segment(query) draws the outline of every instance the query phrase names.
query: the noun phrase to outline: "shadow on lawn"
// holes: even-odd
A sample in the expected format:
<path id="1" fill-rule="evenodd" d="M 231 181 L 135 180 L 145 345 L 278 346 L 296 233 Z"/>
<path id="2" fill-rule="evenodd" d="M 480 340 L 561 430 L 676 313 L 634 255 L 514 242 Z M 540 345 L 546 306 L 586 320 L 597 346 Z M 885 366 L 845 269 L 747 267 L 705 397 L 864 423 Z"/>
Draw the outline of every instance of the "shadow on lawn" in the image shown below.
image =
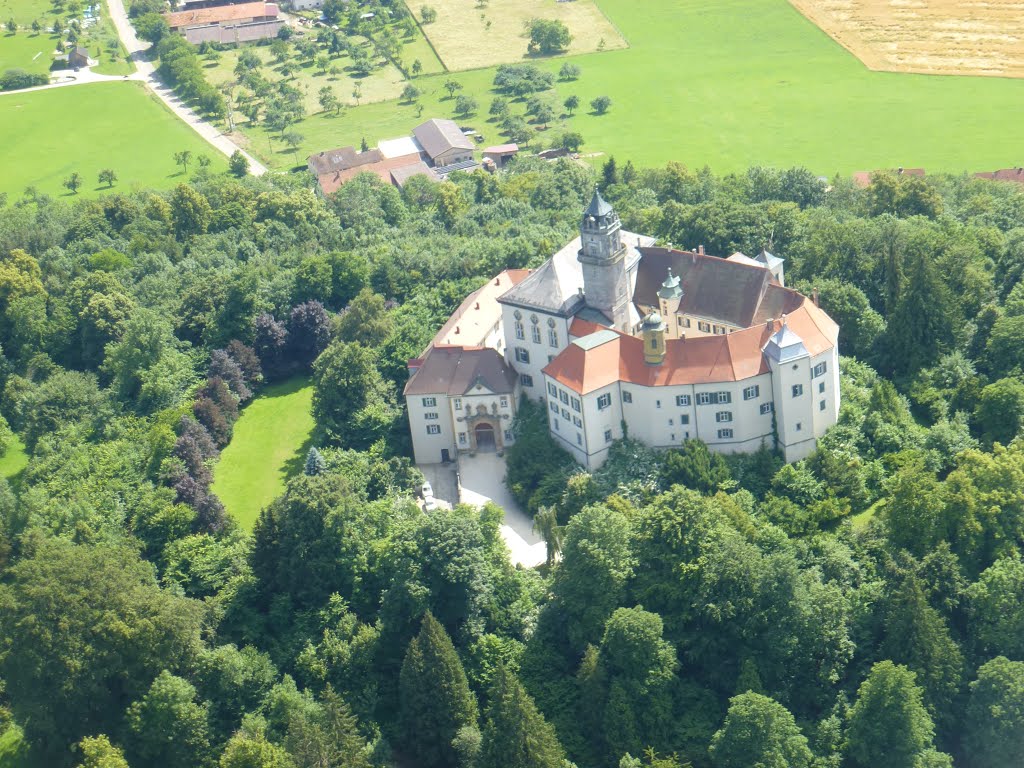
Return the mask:
<path id="1" fill-rule="evenodd" d="M 304 471 L 305 461 L 310 448 L 314 445 L 317 438 L 315 426 L 314 430 L 285 462 L 281 468 L 287 481 Z M 280 397 L 291 395 L 311 385 L 311 379 L 303 376 L 293 378 L 267 386 L 259 395 L 260 399 Z"/>

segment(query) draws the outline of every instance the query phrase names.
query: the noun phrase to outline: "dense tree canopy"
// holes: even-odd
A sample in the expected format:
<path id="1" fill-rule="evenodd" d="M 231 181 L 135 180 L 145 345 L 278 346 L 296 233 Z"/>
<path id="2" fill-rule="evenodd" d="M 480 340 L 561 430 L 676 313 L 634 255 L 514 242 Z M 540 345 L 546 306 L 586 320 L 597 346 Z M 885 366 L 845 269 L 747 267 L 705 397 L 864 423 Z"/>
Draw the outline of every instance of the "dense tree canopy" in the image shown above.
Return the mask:
<path id="1" fill-rule="evenodd" d="M 410 182 L 402 191 L 365 174 L 320 199 L 306 175 L 217 176 L 188 163 L 170 191 L 113 189 L 101 197 L 52 199 L 35 191 L 0 201 L 0 450 L 8 476 L 0 482 L 0 745 L 22 736 L 30 765 L 115 767 L 149 764 L 243 767 L 560 766 L 563 756 L 582 768 L 777 765 L 1003 768 L 1020 754 L 1024 518 L 1023 189 L 967 177 L 880 175 L 865 189 L 803 169 L 758 167 L 726 176 L 673 163 L 653 170 L 609 157 L 598 174 L 573 161 L 546 162 L 522 154 L 495 175 L 453 173 L 444 186 Z M 501 533 L 502 510 L 493 505 L 421 512 L 402 394 L 409 368 L 460 301 L 503 269 L 535 268 L 572 238 L 597 178 L 628 229 L 721 255 L 767 249 L 786 260 L 786 283 L 810 294 L 840 323 L 840 418 L 805 460 L 784 466 L 773 446 L 725 458 L 695 439 L 663 452 L 629 439 L 614 442 L 602 468 L 585 472 L 549 437 L 545 410 L 523 402 L 505 458 L 508 487 L 550 546 L 547 562 L 535 569 L 512 567 Z M 268 382 L 301 387 L 312 379 L 316 431 L 287 463 L 287 483 L 250 532 L 230 518 L 214 491 L 218 460 L 239 436 L 235 424 Z M 556 100 L 550 63 L 499 66 L 491 115 L 502 121 L 509 99 L 523 99 L 538 121 Z M 331 4 L 332 22 L 366 41 L 349 51 L 337 29 L 317 32 L 361 68 L 386 40 L 361 15 L 404 17 L 404 5 Z M 200 65 L 196 50 L 163 37 L 161 67 L 180 89 Z M 267 125 L 289 117 L 284 82 Z M 252 50 L 241 49 L 251 86 L 262 88 Z M 161 10 L 150 0 L 137 0 L 136 17 Z M 160 38 L 159 15 L 142 25 Z M 306 57 L 291 41 L 274 49 Z"/>

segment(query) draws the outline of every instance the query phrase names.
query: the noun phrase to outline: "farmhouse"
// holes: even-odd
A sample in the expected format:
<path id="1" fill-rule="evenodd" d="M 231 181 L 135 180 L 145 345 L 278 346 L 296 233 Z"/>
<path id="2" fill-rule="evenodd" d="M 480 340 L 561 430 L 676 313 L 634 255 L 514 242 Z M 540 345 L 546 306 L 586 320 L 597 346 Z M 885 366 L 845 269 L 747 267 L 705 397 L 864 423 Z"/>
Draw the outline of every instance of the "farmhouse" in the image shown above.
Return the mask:
<path id="1" fill-rule="evenodd" d="M 975 178 L 993 180 L 1014 182 L 1024 184 L 1024 168 L 1020 167 L 1003 169 L 992 172 L 979 172 L 974 174 Z"/>
<path id="2" fill-rule="evenodd" d="M 333 194 L 343 185 L 361 173 L 373 173 L 386 183 L 390 183 L 400 188 L 413 176 L 422 175 L 433 181 L 437 180 L 436 176 L 423 160 L 420 152 L 414 151 L 407 154 L 388 156 L 379 148 L 358 153 L 354 147 L 350 146 L 310 155 L 308 159 L 309 170 L 316 176 L 321 192 L 325 195 Z"/>
<path id="3" fill-rule="evenodd" d="M 754 259 L 738 253 L 726 260 L 697 251 L 655 247 L 653 238 L 623 231 L 615 210 L 596 191 L 581 220 L 580 235 L 530 274 L 505 272 L 469 297 L 419 358 L 410 361 L 411 377 L 405 391 L 416 460 L 422 464 L 447 460 L 461 451 L 500 449 L 514 438 L 507 428 L 519 393 L 546 405 L 551 435 L 584 466 L 594 469 L 604 461 L 612 441 L 629 435 L 655 447 L 668 448 L 699 438 L 718 452 L 750 452 L 765 444 L 779 448 L 790 462 L 807 456 L 828 427 L 836 423 L 839 407 L 837 325 L 810 299 L 784 285 L 783 260 L 764 251 Z M 490 369 L 499 359 L 506 372 L 500 376 Z"/>
<path id="4" fill-rule="evenodd" d="M 413 129 L 413 135 L 428 156 L 432 165 L 436 167 L 444 167 L 473 160 L 474 146 L 453 120 L 435 118 L 427 121 Z"/>
<path id="5" fill-rule="evenodd" d="M 88 50 L 82 46 L 75 46 L 68 51 L 67 56 L 68 67 L 77 69 L 95 65 L 96 61 L 90 58 Z"/>
<path id="6" fill-rule="evenodd" d="M 205 42 L 226 43 L 235 43 L 274 38 L 284 24 L 284 20 L 280 18 L 277 3 L 249 2 L 229 5 L 195 8 L 164 14 L 171 31 L 181 32 L 187 41 L 193 44 Z"/>

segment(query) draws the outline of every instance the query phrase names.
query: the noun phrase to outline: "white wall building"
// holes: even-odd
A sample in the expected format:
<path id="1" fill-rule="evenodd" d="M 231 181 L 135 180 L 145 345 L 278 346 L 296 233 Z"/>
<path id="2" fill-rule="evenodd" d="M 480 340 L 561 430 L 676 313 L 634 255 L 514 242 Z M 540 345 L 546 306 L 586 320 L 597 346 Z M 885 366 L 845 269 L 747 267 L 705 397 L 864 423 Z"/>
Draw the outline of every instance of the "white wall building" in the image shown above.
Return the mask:
<path id="1" fill-rule="evenodd" d="M 826 429 L 836 422 L 839 410 L 838 327 L 812 300 L 784 286 L 783 260 L 763 251 L 754 260 L 739 253 L 724 259 L 697 252 L 654 247 L 652 238 L 622 231 L 615 210 L 596 192 L 582 219 L 581 234 L 531 274 L 503 272 L 504 288 L 492 283 L 471 296 L 468 302 L 484 292 L 489 326 L 472 332 L 480 345 L 503 355 L 507 385 L 488 384 L 478 396 L 493 399 L 483 404 L 498 416 L 514 416 L 514 398 L 506 411 L 492 402 L 500 385 L 546 404 L 551 433 L 584 467 L 595 468 L 604 461 L 612 441 L 623 437 L 624 424 L 630 436 L 657 448 L 677 447 L 689 439 L 700 439 L 719 452 L 750 452 L 764 445 L 778 448 L 789 462 L 808 456 Z M 436 461 L 443 442 L 452 456 L 459 450 L 478 450 L 482 443 L 472 431 L 482 420 L 466 412 L 465 375 L 441 394 L 442 381 L 416 371 L 406 391 L 417 462 Z M 449 427 L 429 438 L 419 435 L 427 409 L 414 398 L 460 396 Z M 466 302 L 438 336 L 451 343 L 455 319 L 465 317 Z M 449 359 L 433 347 L 436 361 Z"/>

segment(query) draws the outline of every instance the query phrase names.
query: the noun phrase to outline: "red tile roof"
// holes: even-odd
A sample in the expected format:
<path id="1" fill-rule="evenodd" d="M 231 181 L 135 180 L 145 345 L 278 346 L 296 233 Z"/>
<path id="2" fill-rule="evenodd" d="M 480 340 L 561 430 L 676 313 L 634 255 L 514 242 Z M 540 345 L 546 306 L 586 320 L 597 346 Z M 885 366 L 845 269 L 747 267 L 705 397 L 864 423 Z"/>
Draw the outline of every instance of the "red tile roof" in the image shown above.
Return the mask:
<path id="1" fill-rule="evenodd" d="M 373 173 L 389 185 L 392 181 L 391 171 L 420 162 L 420 156 L 416 154 L 409 154 L 351 167 L 344 170 L 328 172 L 317 176 L 323 195 L 329 195 L 334 193 L 344 184 L 351 180 L 360 173 Z"/>
<path id="2" fill-rule="evenodd" d="M 973 174 L 977 178 L 1004 181 L 1010 181 L 1020 183 L 1024 183 L 1024 168 L 1018 167 L 1016 168 L 1002 169 L 992 172 L 981 172 Z"/>
<path id="3" fill-rule="evenodd" d="M 577 393 L 587 394 L 619 381 L 650 387 L 737 381 L 768 372 L 769 368 L 762 351 L 770 336 L 781 327 L 781 319 L 770 323 L 761 323 L 732 334 L 667 340 L 665 361 L 660 365 L 653 366 L 644 364 L 643 339 L 617 332 L 606 342 L 587 349 L 576 343 L 571 344 L 542 371 Z M 806 298 L 800 307 L 787 316 L 787 325 L 802 339 L 809 354 L 814 356 L 835 346 L 838 336 L 838 325 Z M 569 332 L 586 330 L 581 321 L 575 320 Z"/>
<path id="4" fill-rule="evenodd" d="M 230 21 L 239 21 L 268 16 L 276 17 L 278 13 L 278 7 L 275 3 L 251 2 L 231 5 L 181 11 L 164 14 L 169 26 L 173 29 L 211 24 Z"/>

